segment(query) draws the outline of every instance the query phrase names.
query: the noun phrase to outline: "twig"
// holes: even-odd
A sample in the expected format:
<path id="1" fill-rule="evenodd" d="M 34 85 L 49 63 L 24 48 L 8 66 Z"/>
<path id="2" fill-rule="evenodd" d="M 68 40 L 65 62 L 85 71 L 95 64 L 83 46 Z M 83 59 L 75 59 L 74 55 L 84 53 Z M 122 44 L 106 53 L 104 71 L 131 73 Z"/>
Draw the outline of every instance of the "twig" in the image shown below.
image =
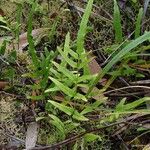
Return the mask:
<path id="1" fill-rule="evenodd" d="M 138 88 L 150 90 L 150 87 L 146 86 L 126 86 L 128 87 L 124 87 L 112 90 L 104 92 L 103 94 L 108 94 L 114 92 L 123 90 L 128 89 L 134 88 Z"/>
<path id="2" fill-rule="evenodd" d="M 140 81 L 130 82 L 130 84 L 134 85 L 138 85 L 136 84 L 141 85 L 146 84 L 150 84 L 150 80 L 142 80 Z"/>
<path id="3" fill-rule="evenodd" d="M 9 135 L 11 134 L 3 133 L 2 132 L 3 135 L 15 140 L 18 141 L 24 145 L 25 145 L 25 140 L 19 138 L 15 136 Z M 38 145 L 36 144 L 37 147 L 41 147 L 41 145 Z"/>
<path id="4" fill-rule="evenodd" d="M 102 6 L 99 6 L 99 7 L 94 4 L 93 5 L 96 9 L 101 10 L 109 17 L 111 17 L 109 18 L 113 20 L 113 18 L 105 9 L 104 10 Z M 85 0 L 81 0 L 85 3 L 87 3 L 87 1 Z"/>
<path id="5" fill-rule="evenodd" d="M 92 12 L 91 15 L 99 18 L 100 20 L 111 23 L 112 24 L 113 23 L 112 20 L 110 20 L 96 13 Z M 78 11 L 84 13 L 84 9 L 80 7 L 74 5 L 74 8 Z M 64 3 L 65 2 L 67 1 L 64 0 L 59 0 Z"/>
<path id="6" fill-rule="evenodd" d="M 7 134 L 2 133 L 3 135 L 15 140 L 18 141 L 24 145 L 25 143 L 25 141 L 24 140 L 19 138 L 6 133 Z"/>
<path id="7" fill-rule="evenodd" d="M 9 62 L 5 61 L 0 55 L 0 60 L 7 65 L 10 65 Z"/>
<path id="8" fill-rule="evenodd" d="M 128 146 L 127 145 L 119 134 L 117 136 L 119 140 L 121 140 L 124 146 L 125 150 L 129 150 Z"/>
<path id="9" fill-rule="evenodd" d="M 103 127 L 87 131 L 80 134 L 67 139 L 58 143 L 48 146 L 40 147 L 36 147 L 29 150 L 50 150 L 61 147 L 69 143 L 73 142 L 82 137 L 86 134 L 89 133 L 94 132 L 98 132 L 107 128 L 120 124 L 129 124 L 126 122 L 115 122 L 117 123 L 113 123 Z M 134 123 L 134 125 L 139 125 L 135 123 Z"/>
<path id="10" fill-rule="evenodd" d="M 105 96 L 112 97 L 132 97 L 130 96 L 134 97 L 132 96 L 136 97 L 135 96 L 143 95 L 148 93 L 148 91 L 142 91 L 140 92 L 136 92 L 124 94 L 117 93 L 115 94 L 109 94 L 109 93 L 104 95 L 107 95 Z"/>

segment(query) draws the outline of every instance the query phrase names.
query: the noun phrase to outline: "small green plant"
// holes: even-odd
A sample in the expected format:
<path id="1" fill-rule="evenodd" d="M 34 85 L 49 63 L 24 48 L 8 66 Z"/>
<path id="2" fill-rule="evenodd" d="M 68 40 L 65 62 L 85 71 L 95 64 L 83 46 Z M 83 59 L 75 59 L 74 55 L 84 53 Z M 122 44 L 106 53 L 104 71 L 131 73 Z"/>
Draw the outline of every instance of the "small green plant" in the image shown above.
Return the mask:
<path id="1" fill-rule="evenodd" d="M 149 35 L 150 37 L 149 33 L 146 33 L 140 37 L 141 33 L 142 22 L 143 12 L 143 8 L 139 9 L 139 13 L 138 13 L 135 25 L 135 29 L 131 35 L 134 33 L 134 38 L 135 39 L 131 40 L 129 38 L 123 41 L 124 38 L 123 35 L 122 27 L 121 22 L 121 17 L 118 5 L 116 0 L 114 0 L 114 14 L 113 25 L 115 33 L 115 43 L 109 46 L 104 47 L 105 52 L 109 54 L 109 56 L 107 60 L 108 64 L 104 67 L 104 70 L 110 66 L 109 70 L 112 67 L 114 67 L 113 61 L 114 59 L 115 63 L 119 62 L 121 64 L 117 65 L 116 65 L 118 69 L 113 70 L 112 72 L 108 73 L 109 74 L 113 75 L 113 80 L 119 76 L 123 76 L 127 77 L 130 76 L 134 76 L 138 78 L 144 77 L 144 75 L 140 73 L 134 68 L 129 65 L 131 61 L 134 64 L 145 64 L 145 59 L 144 61 L 142 57 L 140 59 L 139 57 L 140 53 L 142 55 L 141 53 L 146 52 L 149 45 L 148 45 L 144 47 L 148 47 L 145 49 L 143 49 L 141 45 L 144 41 L 148 40 Z M 103 77 L 104 74 L 100 72 L 99 77 L 95 83 L 96 84 L 99 79 Z M 107 69 L 106 74 L 108 71 Z"/>
<path id="2" fill-rule="evenodd" d="M 5 30 L 10 31 L 10 29 L 7 25 L 7 20 L 6 22 L 5 18 L 0 15 L 0 29 L 1 29 Z"/>
<path id="3" fill-rule="evenodd" d="M 111 127 L 119 124 L 124 118 L 132 114 L 143 114 L 145 115 L 150 114 L 150 112 L 146 104 L 150 101 L 150 97 L 147 97 L 130 99 L 130 103 L 126 98 L 115 99 L 114 107 L 107 106 L 108 98 L 103 95 L 103 91 L 107 89 L 108 85 L 101 89 L 96 88 L 97 84 L 106 74 L 110 76 L 109 82 L 119 76 L 125 76 L 129 77 L 132 75 L 141 77 L 141 74 L 137 74 L 136 70 L 130 66 L 130 62 L 138 64 L 150 62 L 146 60 L 138 59 L 141 53 L 150 49 L 149 45 L 143 46 L 143 42 L 150 40 L 150 32 L 146 32 L 141 36 L 141 25 L 143 13 L 143 9 L 140 9 L 136 20 L 134 36 L 132 40 L 124 40 L 121 22 L 121 15 L 116 0 L 114 0 L 114 18 L 115 44 L 114 44 L 107 48 L 111 52 L 106 51 L 110 56 L 104 68 L 97 74 L 91 75 L 89 68 L 89 63 L 91 60 L 89 57 L 90 52 L 87 52 L 84 46 L 84 42 L 86 38 L 86 34 L 88 31 L 88 22 L 92 8 L 93 0 L 89 0 L 83 16 L 80 25 L 76 40 L 72 41 L 71 37 L 71 33 L 66 33 L 65 42 L 53 50 L 52 50 L 45 46 L 41 52 L 37 53 L 34 39 L 32 36 L 34 15 L 39 8 L 40 7 L 37 1 L 26 1 L 31 7 L 28 19 L 27 37 L 29 45 L 28 48 L 29 63 L 25 66 L 28 72 L 19 77 L 19 79 L 23 77 L 28 80 L 29 85 L 26 84 L 25 91 L 23 87 L 19 88 L 26 94 L 28 99 L 35 101 L 37 101 L 37 105 L 42 102 L 45 110 L 41 112 L 39 106 L 37 112 L 35 108 L 37 114 L 36 121 L 41 121 L 41 128 L 39 133 L 38 142 L 42 142 L 42 144 L 52 144 L 62 141 L 73 140 L 69 146 L 74 150 L 81 149 L 90 149 L 91 147 L 94 149 L 102 149 L 103 143 L 109 142 L 109 137 L 106 137 L 105 132 L 111 133 L 113 129 Z M 17 71 L 16 67 L 17 51 L 6 52 L 7 48 L 7 42 L 5 39 L 0 46 L 0 66 L 1 70 L 0 79 L 10 81 L 10 82 L 17 81 Z M 17 25 L 15 29 L 15 38 L 19 43 L 19 36 L 21 25 L 21 20 L 23 5 L 19 2 L 17 9 L 17 15 L 16 19 Z M 57 18 L 53 24 L 52 29 L 49 33 L 50 40 L 54 39 L 54 35 L 57 31 Z M 0 23 L 5 26 L 0 26 L 0 29 L 7 30 L 7 24 L 3 17 L 0 21 Z M 145 130 L 145 128 L 143 129 L 138 128 L 138 130 Z"/>
<path id="4" fill-rule="evenodd" d="M 117 122 L 118 119 L 127 114 L 138 113 L 150 113 L 148 109 L 135 109 L 150 100 L 148 96 L 142 99 L 128 103 L 123 99 L 116 105 L 114 109 L 106 109 L 103 105 L 107 100 L 107 98 L 103 96 L 98 99 L 93 100 L 92 96 L 97 94 L 93 89 L 95 88 L 97 83 L 107 74 L 110 74 L 112 68 L 118 63 L 124 62 L 125 66 L 129 60 L 127 60 L 127 56 L 136 49 L 144 42 L 149 40 L 150 35 L 150 31 L 140 36 L 139 31 L 139 25 L 140 19 L 138 19 L 137 28 L 136 39 L 127 42 L 121 46 L 119 48 L 116 52 L 111 55 L 110 59 L 102 71 L 95 75 L 91 75 L 89 69 L 88 65 L 91 60 L 88 57 L 89 53 L 85 50 L 84 46 L 84 42 L 87 31 L 88 22 L 92 8 L 93 0 L 89 0 L 82 19 L 78 33 L 76 43 L 71 40 L 70 33 L 67 33 L 64 44 L 64 46 L 60 45 L 55 51 L 49 50 L 45 47 L 44 52 L 37 56 L 36 50 L 34 44 L 34 40 L 32 36 L 32 21 L 36 6 L 35 3 L 30 4 L 32 5 L 31 11 L 29 15 L 28 26 L 28 32 L 27 34 L 29 45 L 28 51 L 32 61 L 29 67 L 30 73 L 23 75 L 30 78 L 35 82 L 29 86 L 32 90 L 38 90 L 37 95 L 28 95 L 29 99 L 40 101 L 45 101 L 46 105 L 46 115 L 37 118 L 37 120 L 43 120 L 45 121 L 55 128 L 58 136 L 55 141 L 65 140 L 69 134 L 74 134 L 74 133 L 83 135 L 82 141 L 77 141 L 74 146 L 74 150 L 81 146 L 84 149 L 86 147 L 86 143 L 96 141 L 103 141 L 101 134 L 92 133 L 86 130 L 86 126 L 92 126 L 96 125 L 97 129 L 105 127 L 105 123 Z M 117 20 L 114 20 L 115 34 L 116 43 L 121 43 L 123 40 L 121 25 L 119 8 L 116 1 L 114 1 L 114 17 Z M 93 113 L 97 117 L 100 113 L 101 118 L 94 121 L 88 116 Z M 102 94 L 101 90 L 98 90 L 98 94 Z"/>

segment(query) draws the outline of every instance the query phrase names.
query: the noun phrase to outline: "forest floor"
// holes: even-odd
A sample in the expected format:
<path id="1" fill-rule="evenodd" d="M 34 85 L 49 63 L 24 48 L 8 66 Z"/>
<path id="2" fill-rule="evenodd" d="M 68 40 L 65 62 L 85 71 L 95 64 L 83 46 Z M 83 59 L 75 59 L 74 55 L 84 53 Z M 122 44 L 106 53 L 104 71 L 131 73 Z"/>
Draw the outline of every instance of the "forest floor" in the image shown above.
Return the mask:
<path id="1" fill-rule="evenodd" d="M 112 65 L 110 68 L 95 85 L 94 90 L 95 95 L 88 95 L 87 84 L 90 88 L 92 78 L 88 75 L 82 79 L 87 81 L 81 83 L 79 88 L 75 86 L 71 78 L 74 74 L 79 75 L 84 74 L 82 68 L 73 68 L 77 53 L 73 52 L 64 57 L 60 50 L 67 42 L 67 33 L 70 33 L 70 45 L 71 49 L 75 50 L 78 42 L 77 38 L 87 3 L 85 0 L 65 0 L 54 0 L 56 1 L 46 0 L 34 2 L 23 0 L 1 0 L 0 3 L 0 99 L 0 149 L 43 149 L 53 149 L 96 150 L 150 150 L 150 50 L 150 37 L 140 43 L 139 40 L 146 38 L 145 34 L 149 35 L 150 27 L 150 7 L 149 1 L 118 0 L 118 9 L 114 6 L 116 1 L 109 0 L 94 1 L 91 14 L 88 21 L 88 25 L 85 31 L 86 35 L 84 39 L 84 47 L 87 53 L 82 59 L 88 55 L 89 59 L 87 62 L 89 70 L 95 80 L 95 75 L 105 70 L 105 66 L 117 55 L 124 48 L 124 52 L 128 46 L 133 46 L 133 50 L 124 55 L 122 60 L 118 60 L 116 64 Z M 119 29 L 119 21 L 116 27 L 114 22 L 115 12 L 116 18 L 120 16 L 121 30 Z M 64 61 L 72 63 L 72 67 L 58 66 L 58 64 L 65 64 Z M 78 94 L 78 98 L 71 96 L 72 89 L 76 89 Z M 138 34 L 138 20 L 140 31 L 139 35 L 134 35 L 134 32 Z M 52 68 L 49 74 L 46 73 L 47 68 Z M 32 32 L 32 39 L 29 34 L 31 28 Z M 37 58 L 38 58 L 41 64 L 39 68 Z M 116 28 L 123 34 L 117 33 Z M 56 75 L 59 80 L 54 80 Z M 88 97 L 88 102 L 83 101 Z M 80 103 L 78 99 L 84 99 Z M 32 9 L 34 13 L 31 17 Z M 120 39 L 116 41 L 120 34 Z M 140 20 L 141 13 L 143 18 Z M 47 94 L 48 89 L 51 93 Z M 67 59 L 73 56 L 73 59 Z M 71 109 L 73 111 L 70 115 Z"/>

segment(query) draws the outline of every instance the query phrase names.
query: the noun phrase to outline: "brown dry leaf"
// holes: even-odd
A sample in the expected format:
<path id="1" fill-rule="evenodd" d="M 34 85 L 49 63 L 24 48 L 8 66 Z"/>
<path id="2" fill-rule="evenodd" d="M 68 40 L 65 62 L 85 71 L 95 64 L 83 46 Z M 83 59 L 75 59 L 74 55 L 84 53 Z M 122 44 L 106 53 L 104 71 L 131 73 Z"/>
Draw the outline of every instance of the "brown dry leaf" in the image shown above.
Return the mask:
<path id="1" fill-rule="evenodd" d="M 101 92 L 97 87 L 94 87 L 93 90 L 94 94 L 93 94 L 92 98 L 96 100 L 101 100 L 105 97 L 104 96 Z M 88 90 L 89 89 L 83 88 L 81 88 L 82 92 L 84 92 L 86 94 Z"/>
<path id="2" fill-rule="evenodd" d="M 19 51 L 21 51 L 28 45 L 27 36 L 27 32 L 22 34 L 19 36 Z M 47 30 L 49 29 L 47 28 L 38 28 L 40 29 L 36 29 L 32 31 L 32 35 L 34 39 L 41 37 L 41 38 L 45 35 Z M 18 44 L 16 44 L 15 47 L 17 49 Z"/>
<path id="3" fill-rule="evenodd" d="M 90 58 L 92 58 L 88 65 L 89 65 L 89 67 L 91 74 L 94 74 L 92 75 L 97 74 L 101 71 L 102 71 L 101 67 L 100 66 L 97 62 L 95 58 L 91 56 L 93 55 L 90 55 L 89 57 Z M 99 81 L 100 84 L 104 86 L 106 83 L 106 79 L 103 79 Z"/>
<path id="4" fill-rule="evenodd" d="M 6 47 L 8 48 L 6 49 L 10 50 L 17 49 L 15 50 L 22 51 L 27 45 L 28 47 L 27 32 L 24 33 L 19 36 L 19 44 L 15 43 L 12 44 L 12 43 Z M 40 39 L 46 35 L 46 32 L 50 29 L 46 28 L 38 28 L 40 29 L 35 29 L 32 31 L 32 35 L 34 39 L 40 38 Z M 0 43 L 2 43 L 3 42 L 5 38 L 0 38 Z M 12 39 L 12 37 L 9 38 Z"/>
<path id="5" fill-rule="evenodd" d="M 99 72 L 101 69 L 100 65 L 99 65 L 95 59 L 93 58 L 89 63 L 89 68 L 91 72 L 91 74 L 95 74 L 99 73 Z"/>
<path id="6" fill-rule="evenodd" d="M 4 81 L 0 81 L 0 90 L 4 89 L 9 83 Z"/>
<path id="7" fill-rule="evenodd" d="M 3 10 L 0 8 L 0 16 L 4 17 L 3 16 L 5 15 Z"/>
<path id="8" fill-rule="evenodd" d="M 39 125 L 35 122 L 33 122 L 29 124 L 26 135 L 25 146 L 27 150 L 32 148 L 35 147 L 37 140 L 38 135 L 38 131 Z"/>
<path id="9" fill-rule="evenodd" d="M 89 64 L 89 68 L 92 75 L 97 74 L 102 70 L 100 66 L 97 62 L 95 58 L 92 58 L 92 55 L 91 55 L 88 57 L 93 59 L 89 62 L 88 66 Z M 96 100 L 102 100 L 100 99 L 104 98 L 104 96 L 97 87 L 94 87 L 93 91 L 95 94 L 91 97 Z M 105 85 L 106 81 L 106 79 L 103 79 L 98 82 L 102 85 Z M 86 94 L 88 90 L 89 89 L 83 88 L 81 88 L 82 92 L 84 92 Z"/>

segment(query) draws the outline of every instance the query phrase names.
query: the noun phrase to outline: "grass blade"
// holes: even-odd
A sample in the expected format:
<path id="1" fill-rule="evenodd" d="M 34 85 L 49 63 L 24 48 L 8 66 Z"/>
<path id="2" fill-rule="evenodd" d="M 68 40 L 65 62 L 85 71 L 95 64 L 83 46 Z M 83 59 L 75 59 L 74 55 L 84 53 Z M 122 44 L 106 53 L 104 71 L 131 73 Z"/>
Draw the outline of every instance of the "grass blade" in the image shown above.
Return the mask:
<path id="1" fill-rule="evenodd" d="M 81 54 L 84 53 L 84 41 L 87 29 L 87 25 L 90 15 L 92 8 L 93 0 L 89 0 L 89 1 L 85 10 L 82 20 L 80 24 L 80 28 L 77 36 L 77 52 L 79 56 Z"/>
<path id="2" fill-rule="evenodd" d="M 115 32 L 115 38 L 116 42 L 117 42 L 121 43 L 123 39 L 122 32 L 121 22 L 121 18 L 119 8 L 116 0 L 114 0 L 114 16 L 113 21 Z"/>
<path id="3" fill-rule="evenodd" d="M 141 32 L 141 26 L 143 14 L 143 9 L 142 7 L 139 11 L 136 23 L 135 32 L 135 39 L 139 37 Z"/>
<path id="4" fill-rule="evenodd" d="M 79 58 L 78 65 L 85 60 L 87 60 L 87 57 L 83 57 L 83 55 L 85 52 L 84 46 L 84 42 L 85 36 L 87 32 L 87 25 L 90 15 L 90 14 L 92 10 L 93 0 L 89 0 L 83 16 L 82 20 L 80 24 L 80 28 L 78 32 L 77 39 L 77 51 Z M 89 71 L 88 64 L 86 64 L 83 69 L 84 69 L 84 74 L 88 74 L 90 73 Z"/>
<path id="5" fill-rule="evenodd" d="M 149 40 L 150 36 L 150 32 L 148 32 L 138 38 L 134 40 L 127 45 L 112 58 L 109 63 L 105 66 L 101 72 L 99 72 L 99 73 L 94 81 L 94 83 L 93 81 L 87 93 L 87 97 L 88 96 L 94 87 L 104 76 L 113 66 L 114 65 L 124 57 L 122 56 L 124 56 L 133 49 L 142 43 L 147 40 Z"/>

